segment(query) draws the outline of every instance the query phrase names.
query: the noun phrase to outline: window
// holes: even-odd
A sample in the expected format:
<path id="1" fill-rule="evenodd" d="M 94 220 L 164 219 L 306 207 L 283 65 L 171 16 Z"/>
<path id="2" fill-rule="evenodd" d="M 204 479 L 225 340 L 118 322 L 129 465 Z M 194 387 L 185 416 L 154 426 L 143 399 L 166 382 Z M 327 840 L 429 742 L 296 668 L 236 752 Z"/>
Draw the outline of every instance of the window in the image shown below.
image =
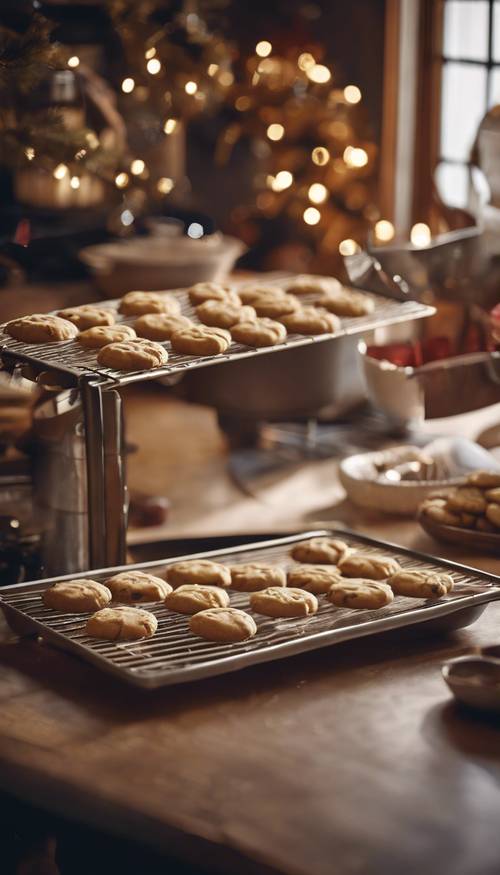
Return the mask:
<path id="1" fill-rule="evenodd" d="M 443 43 L 440 59 L 442 64 L 439 162 L 436 171 L 436 180 L 440 196 L 448 206 L 463 207 L 467 204 L 469 179 L 468 164 L 471 150 L 479 124 L 487 110 L 492 106 L 500 102 L 500 0 L 444 0 Z"/>

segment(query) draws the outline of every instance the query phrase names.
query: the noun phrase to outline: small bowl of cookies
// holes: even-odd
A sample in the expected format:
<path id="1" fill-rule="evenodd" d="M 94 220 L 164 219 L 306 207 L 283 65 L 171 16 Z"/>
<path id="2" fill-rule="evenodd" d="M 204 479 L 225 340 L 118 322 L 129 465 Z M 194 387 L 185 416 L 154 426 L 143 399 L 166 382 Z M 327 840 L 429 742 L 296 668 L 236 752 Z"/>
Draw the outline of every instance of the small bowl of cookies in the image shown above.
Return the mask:
<path id="1" fill-rule="evenodd" d="M 494 553 L 500 553 L 500 471 L 477 470 L 469 474 L 464 485 L 431 493 L 421 504 L 418 513 L 418 520 L 423 529 L 437 540 Z"/>

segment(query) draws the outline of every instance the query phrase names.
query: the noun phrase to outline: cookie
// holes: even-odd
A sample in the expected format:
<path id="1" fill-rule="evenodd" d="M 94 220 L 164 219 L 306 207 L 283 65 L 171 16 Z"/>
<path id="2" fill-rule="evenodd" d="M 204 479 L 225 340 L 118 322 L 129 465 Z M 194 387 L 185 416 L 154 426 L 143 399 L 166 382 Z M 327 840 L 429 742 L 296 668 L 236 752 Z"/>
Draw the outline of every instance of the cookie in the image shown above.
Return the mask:
<path id="1" fill-rule="evenodd" d="M 189 327 L 193 324 L 190 319 L 180 314 L 162 313 L 149 313 L 141 316 L 134 321 L 134 329 L 140 337 L 155 341 L 164 341 L 169 340 L 174 332 Z"/>
<path id="2" fill-rule="evenodd" d="M 131 327 L 124 324 L 109 326 L 98 326 L 90 328 L 80 332 L 77 337 L 78 342 L 87 348 L 93 349 L 97 349 L 112 343 L 120 342 L 136 338 L 136 331 Z"/>
<path id="3" fill-rule="evenodd" d="M 142 338 L 110 344 L 101 348 L 97 356 L 98 364 L 117 370 L 135 371 L 155 368 L 166 364 L 168 360 L 168 354 L 165 348 L 157 343 Z"/>
<path id="4" fill-rule="evenodd" d="M 400 565 L 396 560 L 390 557 L 375 555 L 369 555 L 358 553 L 353 553 L 340 561 L 338 566 L 343 576 L 355 578 L 361 578 L 373 580 L 381 580 L 394 574 L 400 570 Z"/>
<path id="5" fill-rule="evenodd" d="M 253 301 L 261 297 L 273 298 L 286 296 L 286 293 L 283 288 L 277 286 L 261 284 L 257 284 L 255 285 L 247 286 L 238 290 L 238 296 L 244 304 L 253 304 Z"/>
<path id="6" fill-rule="evenodd" d="M 232 327 L 231 334 L 234 341 L 248 346 L 257 347 L 266 347 L 275 345 L 284 341 L 287 335 L 286 328 L 280 323 L 270 319 L 256 318 L 255 320 L 238 323 Z"/>
<path id="7" fill-rule="evenodd" d="M 500 486 L 500 473 L 489 471 L 480 470 L 474 472 L 467 477 L 467 484 L 473 486 L 486 489 L 492 489 Z"/>
<path id="8" fill-rule="evenodd" d="M 105 580 L 105 584 L 111 592 L 114 600 L 126 603 L 136 603 L 162 601 L 172 591 L 172 587 L 162 579 L 151 574 L 137 570 L 131 570 L 116 574 Z"/>
<path id="9" fill-rule="evenodd" d="M 4 328 L 5 332 L 16 340 L 31 344 L 51 343 L 65 341 L 72 339 L 78 334 L 78 329 L 73 323 L 59 317 L 48 314 L 33 314 L 8 322 Z"/>
<path id="10" fill-rule="evenodd" d="M 188 296 L 193 306 L 197 306 L 208 300 L 217 300 L 235 304 L 241 303 L 239 298 L 231 289 L 228 285 L 215 282 L 200 282 L 188 289 Z"/>
<path id="11" fill-rule="evenodd" d="M 252 306 L 214 300 L 207 300 L 196 308 L 196 314 L 204 325 L 229 329 L 238 322 L 243 321 L 250 321 L 256 318 L 256 312 Z"/>
<path id="12" fill-rule="evenodd" d="M 192 325 L 175 332 L 171 335 L 171 343 L 173 350 L 177 353 L 192 355 L 199 355 L 203 356 L 220 354 L 226 352 L 231 343 L 231 335 L 225 329 L 198 325 Z"/>
<path id="13" fill-rule="evenodd" d="M 167 571 L 167 578 L 169 583 L 175 587 L 186 584 L 200 584 L 220 586 L 225 588 L 231 586 L 231 574 L 229 568 L 224 565 L 209 560 L 197 559 L 193 560 L 184 560 L 168 566 Z"/>
<path id="14" fill-rule="evenodd" d="M 121 606 L 110 608 L 105 608 L 99 611 L 89 618 L 85 627 L 85 633 L 91 637 L 112 640 L 137 640 L 152 637 L 157 630 L 158 622 L 156 616 L 150 612 L 138 608 L 126 606 Z"/>
<path id="15" fill-rule="evenodd" d="M 318 602 L 314 594 L 298 588 L 273 586 L 250 595 L 250 607 L 257 613 L 276 618 L 303 617 L 316 613 L 318 609 Z"/>
<path id="16" fill-rule="evenodd" d="M 427 572 L 423 571 L 400 571 L 389 577 L 387 583 L 396 595 L 418 598 L 429 599 L 435 599 L 440 598 L 452 590 L 453 586 L 453 579 L 449 574 Z"/>
<path id="17" fill-rule="evenodd" d="M 235 590 L 243 592 L 252 592 L 261 590 L 273 586 L 286 586 L 286 575 L 284 570 L 280 567 L 276 565 L 270 565 L 263 563 L 244 563 L 246 564 L 237 565 L 230 567 L 231 577 L 231 587 Z"/>
<path id="18" fill-rule="evenodd" d="M 225 643 L 240 642 L 254 636 L 257 631 L 256 623 L 250 615 L 240 609 L 220 607 L 201 611 L 193 615 L 189 622 L 190 631 L 195 635 L 210 641 Z"/>
<path id="19" fill-rule="evenodd" d="M 344 558 L 346 558 L 352 551 L 346 543 L 338 539 L 325 537 L 319 537 L 296 544 L 291 551 L 292 558 L 299 562 L 306 563 L 336 565 Z"/>
<path id="20" fill-rule="evenodd" d="M 41 598 L 45 606 L 60 612 L 79 613 L 94 611 L 111 603 L 112 595 L 108 587 L 97 581 L 85 579 L 76 579 L 69 581 L 61 581 L 43 592 Z"/>
<path id="21" fill-rule="evenodd" d="M 485 511 L 487 502 L 481 490 L 476 487 L 466 486 L 468 487 L 460 487 L 449 492 L 447 500 L 446 509 L 454 513 L 467 513 L 477 515 L 482 515 Z"/>
<path id="22" fill-rule="evenodd" d="M 461 516 L 446 509 L 446 502 L 444 506 L 434 503 L 429 505 L 425 505 L 424 510 L 426 516 L 434 522 L 445 525 L 457 526 L 461 526 Z"/>
<path id="23" fill-rule="evenodd" d="M 270 296 L 264 295 L 256 297 L 252 300 L 251 304 L 259 317 L 275 318 L 284 316 L 291 313 L 299 308 L 299 304 L 298 299 L 291 295 L 283 294 Z"/>
<path id="24" fill-rule="evenodd" d="M 391 587 L 387 584 L 366 579 L 360 578 L 352 580 L 340 581 L 332 585 L 328 593 L 328 600 L 338 607 L 345 607 L 353 609 L 377 609 L 392 603 L 394 596 Z"/>
<path id="25" fill-rule="evenodd" d="M 374 311 L 374 301 L 367 296 L 359 292 L 343 288 L 339 289 L 331 290 L 326 294 L 318 300 L 318 304 L 338 316 L 349 317 L 357 317 L 370 314 Z"/>
<path id="26" fill-rule="evenodd" d="M 331 291 L 335 292 L 342 289 L 341 283 L 336 279 L 332 277 L 325 277 L 314 275 L 304 275 L 297 275 L 293 280 L 286 285 L 286 291 L 297 295 L 314 294 L 326 294 Z"/>
<path id="27" fill-rule="evenodd" d="M 122 298 L 119 305 L 119 312 L 125 315 L 138 315 L 156 312 L 157 313 L 167 312 L 171 314 L 176 314 L 180 313 L 180 303 L 174 296 L 160 295 L 154 292 L 140 291 L 131 291 Z"/>
<path id="28" fill-rule="evenodd" d="M 496 528 L 500 528 L 500 504 L 491 503 L 486 506 L 486 517 L 490 523 L 492 523 Z"/>
<path id="29" fill-rule="evenodd" d="M 186 584 L 179 587 L 166 596 L 165 600 L 165 604 L 170 610 L 185 614 L 193 614 L 211 608 L 223 608 L 229 606 L 230 600 L 226 590 L 216 586 L 193 584 Z"/>
<path id="30" fill-rule="evenodd" d="M 484 494 L 488 502 L 500 504 L 500 487 L 497 487 L 487 490 Z"/>
<path id="31" fill-rule="evenodd" d="M 340 320 L 334 314 L 323 311 L 315 307 L 312 306 L 308 307 L 302 307 L 289 314 L 279 317 L 289 332 L 305 335 L 317 335 L 336 332 L 340 329 L 341 325 Z"/>
<path id="32" fill-rule="evenodd" d="M 332 585 L 332 584 L 341 580 L 341 576 L 334 566 L 310 565 L 302 565 L 304 566 L 294 568 L 289 571 L 287 577 L 287 585 L 291 587 L 296 587 L 313 593 L 317 595 L 327 593 Z"/>
<path id="33" fill-rule="evenodd" d="M 114 324 L 116 320 L 114 312 L 110 308 L 99 307 L 95 305 L 82 305 L 77 307 L 67 308 L 59 311 L 57 315 L 64 319 L 68 320 L 75 325 L 81 331 L 97 326 L 110 326 Z"/>

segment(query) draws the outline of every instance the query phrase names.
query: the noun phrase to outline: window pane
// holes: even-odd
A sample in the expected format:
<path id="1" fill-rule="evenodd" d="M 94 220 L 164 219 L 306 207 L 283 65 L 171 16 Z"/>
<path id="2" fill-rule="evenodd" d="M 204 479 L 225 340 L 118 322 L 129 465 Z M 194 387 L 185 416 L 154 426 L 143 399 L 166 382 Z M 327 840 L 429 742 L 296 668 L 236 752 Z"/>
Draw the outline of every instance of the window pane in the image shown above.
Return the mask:
<path id="1" fill-rule="evenodd" d="M 483 0 L 469 0 L 469 2 L 456 2 L 456 0 L 449 0 L 445 4 L 444 31 L 444 55 L 448 57 L 487 61 L 488 49 L 488 3 Z"/>
<path id="2" fill-rule="evenodd" d="M 500 61 L 500 2 L 495 0 L 493 12 L 493 61 Z"/>
<path id="3" fill-rule="evenodd" d="M 453 165 L 443 162 L 438 165 L 436 172 L 436 181 L 439 194 L 442 200 L 446 205 L 456 207 L 465 207 L 467 203 L 468 181 L 468 173 L 467 168 L 463 165 Z"/>
<path id="4" fill-rule="evenodd" d="M 480 122 L 486 110 L 486 68 L 452 63 L 446 63 L 443 69 L 441 127 L 441 157 L 462 161 L 467 161 Z"/>
<path id="5" fill-rule="evenodd" d="M 490 107 L 496 105 L 500 103 L 500 68 L 493 68 L 491 72 L 490 85 L 490 94 L 489 105 Z"/>

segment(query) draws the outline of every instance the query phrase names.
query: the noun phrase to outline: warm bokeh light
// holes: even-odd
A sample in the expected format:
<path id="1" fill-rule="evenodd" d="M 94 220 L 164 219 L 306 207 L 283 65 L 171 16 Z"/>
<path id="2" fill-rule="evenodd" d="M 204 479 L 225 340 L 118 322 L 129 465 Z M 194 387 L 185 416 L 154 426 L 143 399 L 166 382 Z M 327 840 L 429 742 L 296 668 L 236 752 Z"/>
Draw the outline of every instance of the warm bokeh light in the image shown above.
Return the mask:
<path id="1" fill-rule="evenodd" d="M 282 139 L 284 135 L 285 131 L 284 126 L 278 123 L 274 123 L 269 125 L 266 132 L 269 139 L 273 141 L 278 141 Z"/>
<path id="2" fill-rule="evenodd" d="M 171 178 L 165 177 L 161 177 L 157 183 L 157 188 L 159 192 L 163 194 L 167 194 L 171 192 L 174 186 L 174 182 Z"/>
<path id="3" fill-rule="evenodd" d="M 79 57 L 75 55 L 76 56 L 72 56 L 68 59 L 67 64 L 70 68 L 76 68 L 80 65 L 80 61 Z"/>
<path id="4" fill-rule="evenodd" d="M 165 122 L 163 129 L 166 135 L 172 134 L 175 130 L 177 126 L 177 120 L 173 118 L 168 118 Z"/>
<path id="5" fill-rule="evenodd" d="M 268 40 L 264 40 L 258 42 L 255 48 L 255 52 L 259 57 L 264 58 L 271 54 L 272 50 L 272 45 Z"/>
<path id="6" fill-rule="evenodd" d="M 86 135 L 86 140 L 90 148 L 94 150 L 98 148 L 100 144 L 98 136 L 96 135 L 94 131 L 88 131 Z"/>
<path id="7" fill-rule="evenodd" d="M 395 232 L 394 226 L 390 221 L 381 219 L 382 220 L 377 221 L 374 228 L 376 239 L 382 242 L 387 242 L 393 239 Z"/>
<path id="8" fill-rule="evenodd" d="M 123 225 L 127 227 L 133 224 L 134 219 L 134 215 L 129 209 L 125 209 L 120 215 L 120 219 Z"/>
<path id="9" fill-rule="evenodd" d="M 80 178 L 77 176 L 72 176 L 70 180 L 70 185 L 73 190 L 78 190 L 80 187 Z"/>
<path id="10" fill-rule="evenodd" d="M 321 204 L 327 199 L 328 195 L 328 190 L 324 184 L 318 183 L 314 183 L 309 187 L 308 194 L 309 200 L 313 203 L 317 204 Z"/>
<path id="11" fill-rule="evenodd" d="M 280 192 L 288 188 L 292 185 L 293 181 L 293 177 L 292 173 L 286 170 L 283 170 L 278 172 L 271 182 L 271 187 L 273 191 Z"/>
<path id="12" fill-rule="evenodd" d="M 312 54 L 305 52 L 300 55 L 297 62 L 299 69 L 305 72 L 310 68 L 314 66 L 316 62 Z"/>
<path id="13" fill-rule="evenodd" d="M 247 110 L 251 107 L 252 103 L 251 99 L 247 95 L 242 95 L 237 98 L 235 102 L 235 107 L 238 111 L 243 112 Z"/>
<path id="14" fill-rule="evenodd" d="M 358 168 L 365 166 L 368 162 L 368 156 L 365 150 L 357 147 L 347 146 L 343 154 L 343 159 L 348 166 Z"/>
<path id="15" fill-rule="evenodd" d="M 156 54 L 156 48 L 152 47 L 145 52 L 145 56 L 146 60 L 148 60 L 154 58 Z"/>
<path id="16" fill-rule="evenodd" d="M 25 150 L 25 155 L 28 160 L 31 161 L 35 158 L 35 150 L 32 146 L 28 146 Z"/>
<path id="17" fill-rule="evenodd" d="M 331 77 L 331 72 L 327 66 L 319 64 L 314 64 L 306 69 L 306 74 L 309 80 L 317 84 L 324 84 L 330 81 Z"/>
<path id="18" fill-rule="evenodd" d="M 313 163 L 319 166 L 323 166 L 327 164 L 330 158 L 330 154 L 327 148 L 319 145 L 313 149 L 311 155 Z"/>
<path id="19" fill-rule="evenodd" d="M 196 82 L 192 80 L 190 80 L 185 84 L 184 88 L 185 92 L 189 95 L 193 95 L 197 92 L 198 88 L 198 86 Z"/>
<path id="20" fill-rule="evenodd" d="M 410 237 L 411 243 L 416 247 L 423 248 L 429 245 L 432 238 L 431 231 L 428 225 L 424 223 L 417 223 L 411 228 Z"/>
<path id="21" fill-rule="evenodd" d="M 119 172 L 115 177 L 115 184 L 118 188 L 122 188 L 126 187 L 129 181 L 129 175 L 125 172 Z"/>
<path id="22" fill-rule="evenodd" d="M 304 222 L 309 225 L 317 225 L 321 218 L 321 213 L 317 208 L 313 207 L 309 207 L 304 210 L 303 215 Z"/>
<path id="23" fill-rule="evenodd" d="M 347 102 L 352 104 L 356 104 L 361 101 L 362 95 L 360 90 L 357 86 L 353 85 L 349 85 L 344 88 L 344 97 Z"/>
<path id="24" fill-rule="evenodd" d="M 215 63 L 210 63 L 207 69 L 208 75 L 212 77 L 215 76 L 219 69 L 219 65 Z"/>
<path id="25" fill-rule="evenodd" d="M 201 238 L 204 234 L 204 229 L 202 225 L 197 222 L 192 222 L 188 227 L 186 232 L 189 237 L 193 239 L 197 239 Z"/>
<path id="26" fill-rule="evenodd" d="M 139 175 L 144 172 L 145 166 L 145 162 L 141 159 L 136 159 L 132 161 L 130 168 L 133 175 Z"/>
<path id="27" fill-rule="evenodd" d="M 339 253 L 344 256 L 354 255 L 359 249 L 358 244 L 352 239 L 348 238 L 341 241 L 339 245 Z"/>
<path id="28" fill-rule="evenodd" d="M 146 66 L 148 72 L 152 75 L 157 75 L 161 69 L 161 65 L 160 61 L 156 58 L 151 58 L 148 62 Z"/>
<path id="29" fill-rule="evenodd" d="M 135 81 L 132 77 L 127 77 L 122 81 L 121 88 L 124 93 L 130 93 L 134 90 L 135 86 Z"/>
<path id="30" fill-rule="evenodd" d="M 68 168 L 65 164 L 61 163 L 57 165 L 53 172 L 54 179 L 60 180 L 64 178 L 68 172 Z"/>

